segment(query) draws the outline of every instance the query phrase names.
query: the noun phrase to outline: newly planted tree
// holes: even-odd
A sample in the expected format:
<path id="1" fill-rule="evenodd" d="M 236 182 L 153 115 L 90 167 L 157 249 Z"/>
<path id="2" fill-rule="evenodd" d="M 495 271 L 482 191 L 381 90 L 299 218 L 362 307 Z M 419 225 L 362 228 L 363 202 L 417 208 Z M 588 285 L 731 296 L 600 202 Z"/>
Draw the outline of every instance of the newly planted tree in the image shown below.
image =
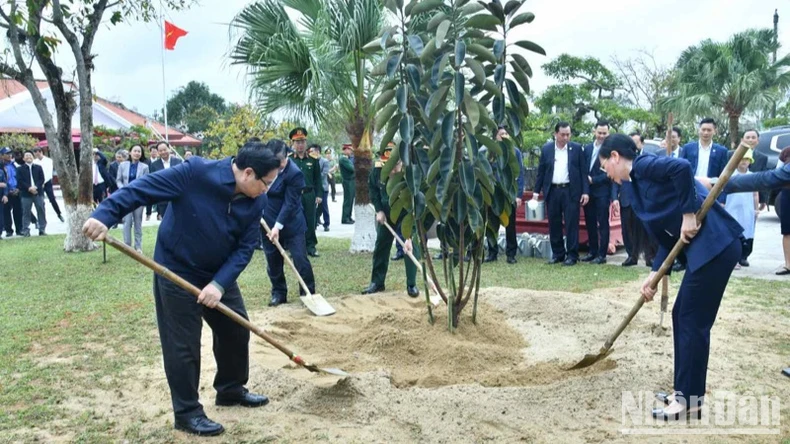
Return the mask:
<path id="1" fill-rule="evenodd" d="M 396 147 L 381 174 L 386 183 L 392 219 L 397 219 L 403 210 L 407 212 L 401 226 L 404 237 L 409 238 L 415 229 L 423 251 L 427 251 L 425 231 L 437 220 L 440 225 L 439 236 L 443 251 L 450 253 L 443 259 L 440 274 L 430 256 L 425 255 L 423 269 L 437 284 L 437 290 L 448 308 L 448 326 L 451 331 L 457 327 L 462 311 L 471 300 L 476 309 L 486 234 L 494 242 L 496 237 L 491 218 L 498 217 L 506 224 L 517 192 L 516 179 L 519 168 L 512 142 L 508 139 L 497 140 L 498 127 L 504 126 L 517 135 L 528 110 L 525 94 L 531 70 L 525 58 L 518 53 L 507 54 L 508 33 L 514 28 L 533 19 L 532 13 L 517 14 L 523 1 L 511 0 L 504 6 L 498 1 L 473 3 L 468 0 L 414 0 L 405 6 L 401 0 L 387 0 L 385 4 L 395 17 L 395 24 L 385 30 L 378 43 L 387 50 L 387 57 L 377 71 L 388 78 L 374 106 L 377 111 L 377 126 L 384 131 L 381 147 L 396 139 Z M 514 46 L 541 53 L 542 49 L 532 42 L 518 41 Z M 402 171 L 392 174 L 393 166 L 402 161 Z M 471 256 L 468 265 L 462 258 L 467 255 Z M 428 301 L 429 319 L 434 320 Z"/>

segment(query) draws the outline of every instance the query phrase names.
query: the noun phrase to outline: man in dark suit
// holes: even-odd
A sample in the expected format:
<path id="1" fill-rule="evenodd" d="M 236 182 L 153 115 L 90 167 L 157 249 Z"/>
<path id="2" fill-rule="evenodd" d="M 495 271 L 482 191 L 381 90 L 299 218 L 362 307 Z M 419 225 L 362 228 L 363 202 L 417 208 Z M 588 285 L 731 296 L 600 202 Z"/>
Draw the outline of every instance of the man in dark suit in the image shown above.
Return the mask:
<path id="1" fill-rule="evenodd" d="M 671 157 L 678 158 L 683 156 L 683 148 L 679 145 L 682 134 L 682 130 L 678 127 L 672 127 L 672 135 L 669 141 L 664 141 L 661 146 L 663 148 L 655 154 L 660 157 L 668 156 L 666 149 L 666 143 L 669 143 L 671 152 Z"/>
<path id="2" fill-rule="evenodd" d="M 267 145 L 275 154 L 281 162 L 278 176 L 267 193 L 268 201 L 262 216 L 271 229 L 271 234 L 263 237 L 263 247 L 267 262 L 267 271 L 272 285 L 270 306 L 276 306 L 287 302 L 287 285 L 283 269 L 283 257 L 272 241 L 277 239 L 283 248 L 290 251 L 293 262 L 311 293 L 315 293 L 315 280 L 311 264 L 307 256 L 305 235 L 308 228 L 302 204 L 302 193 L 305 187 L 305 182 L 303 173 L 293 160 L 287 156 L 287 146 L 281 140 L 272 140 Z M 301 287 L 300 294 L 304 294 Z"/>
<path id="3" fill-rule="evenodd" d="M 107 165 L 108 161 L 105 155 L 98 149 L 94 148 L 93 153 L 92 178 L 93 182 L 93 199 L 94 203 L 98 204 L 102 202 L 106 195 L 109 181 L 109 177 L 107 171 Z"/>
<path id="4" fill-rule="evenodd" d="M 595 141 L 584 147 L 585 160 L 588 166 L 588 177 L 590 195 L 588 204 L 584 206 L 585 219 L 589 243 L 589 254 L 582 259 L 583 262 L 590 262 L 594 264 L 605 264 L 608 251 L 610 232 L 609 218 L 610 214 L 610 207 L 613 201 L 618 207 L 617 192 L 605 172 L 601 170 L 598 155 L 599 150 L 609 133 L 609 124 L 605 121 L 598 121 L 595 127 Z"/>
<path id="5" fill-rule="evenodd" d="M 686 159 L 691 163 L 692 169 L 695 173 L 695 177 L 717 178 L 723 172 L 728 160 L 728 148 L 715 143 L 712 140 L 717 128 L 715 120 L 711 118 L 705 118 L 700 121 L 699 128 L 699 140 L 695 142 L 691 142 L 685 145 L 679 156 Z"/>
<path id="6" fill-rule="evenodd" d="M 45 177 L 42 167 L 33 163 L 34 157 L 32 151 L 26 151 L 23 158 L 24 163 L 16 169 L 16 176 L 20 193 L 23 214 L 22 229 L 21 235 L 25 237 L 30 237 L 30 231 L 29 227 L 32 217 L 32 206 L 35 205 L 38 221 L 39 235 L 42 236 L 46 235 L 46 214 L 43 201 Z"/>
<path id="7" fill-rule="evenodd" d="M 560 122 L 555 125 L 554 141 L 543 146 L 539 163 L 535 189 L 543 194 L 548 210 L 550 240 L 553 254 L 549 264 L 563 263 L 566 267 L 574 265 L 578 262 L 578 239 L 580 208 L 588 203 L 589 193 L 588 168 L 582 147 L 578 144 L 570 142 L 571 131 L 570 124 L 566 122 Z M 568 242 L 563 243 L 563 218 Z"/>
<path id="8" fill-rule="evenodd" d="M 167 142 L 161 141 L 156 145 L 158 158 L 152 162 L 149 169 L 152 174 L 158 171 L 165 170 L 178 165 L 182 162 L 180 159 L 171 156 L 171 149 Z M 157 212 L 157 219 L 161 220 L 168 206 L 168 202 L 164 202 L 156 204 Z"/>

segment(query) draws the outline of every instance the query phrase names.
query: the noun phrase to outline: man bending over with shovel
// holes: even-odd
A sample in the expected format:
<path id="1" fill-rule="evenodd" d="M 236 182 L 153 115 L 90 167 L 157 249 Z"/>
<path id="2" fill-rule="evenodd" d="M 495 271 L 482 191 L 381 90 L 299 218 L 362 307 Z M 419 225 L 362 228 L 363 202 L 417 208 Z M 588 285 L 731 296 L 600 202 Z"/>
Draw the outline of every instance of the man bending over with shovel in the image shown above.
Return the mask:
<path id="1" fill-rule="evenodd" d="M 196 304 L 194 296 L 167 279 L 155 274 L 153 291 L 166 376 L 170 390 L 175 418 L 175 428 L 193 434 L 210 436 L 222 434 L 223 426 L 208 419 L 199 401 L 200 347 L 202 320 L 206 320 L 213 332 L 213 347 L 217 368 L 214 384 L 217 405 L 255 407 L 267 405 L 268 397 L 251 393 L 245 388 L 249 373 L 249 331 L 214 309 L 220 301 L 244 318 L 248 318 L 236 279 L 250 261 L 259 238 L 259 219 L 266 202 L 264 194 L 276 177 L 280 162 L 261 142 L 249 142 L 240 149 L 237 156 L 218 161 L 210 161 L 194 156 L 182 164 L 136 180 L 103 201 L 83 227 L 84 234 L 94 240 L 103 240 L 109 227 L 119 222 L 123 216 L 141 206 L 168 201 L 171 207 L 162 220 L 154 255 L 156 261 L 202 290 Z"/>

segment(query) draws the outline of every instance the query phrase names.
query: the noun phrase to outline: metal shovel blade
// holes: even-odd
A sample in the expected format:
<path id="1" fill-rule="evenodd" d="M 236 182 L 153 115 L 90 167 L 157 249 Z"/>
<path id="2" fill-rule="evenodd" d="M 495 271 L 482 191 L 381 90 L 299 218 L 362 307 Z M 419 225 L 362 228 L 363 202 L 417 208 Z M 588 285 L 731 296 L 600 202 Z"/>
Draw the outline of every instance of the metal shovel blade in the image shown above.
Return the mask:
<path id="1" fill-rule="evenodd" d="M 612 352 L 611 348 L 608 349 L 602 348 L 599 354 L 594 355 L 592 354 L 587 354 L 580 362 L 565 370 L 575 370 L 588 367 L 603 359 L 607 356 Z"/>
<path id="2" fill-rule="evenodd" d="M 309 310 L 317 316 L 327 316 L 335 314 L 336 310 L 319 294 L 309 294 L 311 295 L 300 296 L 300 299 Z"/>

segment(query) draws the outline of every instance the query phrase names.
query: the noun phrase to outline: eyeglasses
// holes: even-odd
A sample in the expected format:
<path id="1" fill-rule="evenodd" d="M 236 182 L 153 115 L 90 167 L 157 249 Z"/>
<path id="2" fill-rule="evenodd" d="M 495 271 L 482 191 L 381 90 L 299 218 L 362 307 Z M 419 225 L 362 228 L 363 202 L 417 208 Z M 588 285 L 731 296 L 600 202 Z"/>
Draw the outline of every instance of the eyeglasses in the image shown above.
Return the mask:
<path id="1" fill-rule="evenodd" d="M 267 183 L 267 182 L 262 179 L 264 178 L 260 178 L 257 180 L 260 180 L 264 185 L 267 191 L 271 186 L 277 179 L 279 175 L 279 172 L 272 181 Z"/>
<path id="2" fill-rule="evenodd" d="M 604 172 L 606 172 L 606 164 L 608 161 L 608 159 L 603 159 L 601 162 L 600 166 L 600 170 Z"/>

